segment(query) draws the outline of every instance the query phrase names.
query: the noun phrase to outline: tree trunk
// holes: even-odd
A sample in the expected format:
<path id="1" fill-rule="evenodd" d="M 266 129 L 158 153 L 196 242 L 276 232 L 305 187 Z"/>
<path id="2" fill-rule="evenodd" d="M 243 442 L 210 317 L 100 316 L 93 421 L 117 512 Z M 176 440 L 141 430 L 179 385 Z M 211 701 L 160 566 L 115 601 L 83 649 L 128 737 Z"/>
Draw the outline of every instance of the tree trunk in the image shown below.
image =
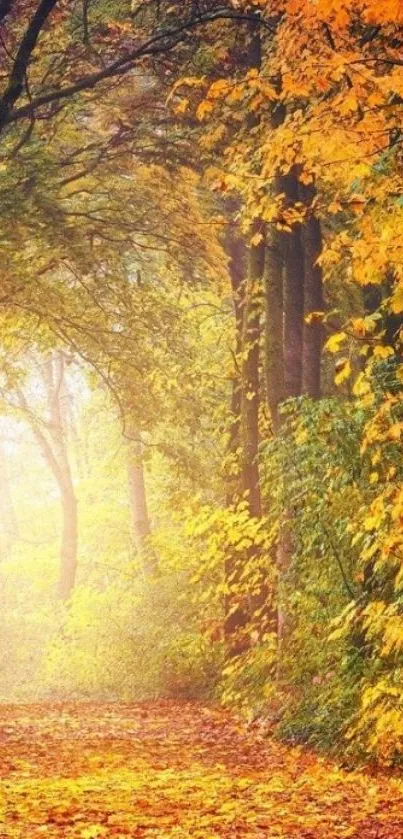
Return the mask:
<path id="1" fill-rule="evenodd" d="M 298 223 L 293 225 L 292 231 L 286 236 L 285 253 L 284 317 L 284 357 L 285 397 L 295 397 L 301 395 L 302 379 L 303 335 L 304 290 L 304 257 L 301 233 L 301 225 Z M 284 177 L 283 182 L 287 205 L 293 205 L 298 199 L 298 180 L 295 172 L 291 172 Z"/>
<path id="2" fill-rule="evenodd" d="M 308 208 L 308 216 L 303 228 L 304 264 L 304 311 L 305 317 L 303 329 L 303 359 L 302 392 L 314 399 L 319 399 L 321 394 L 321 356 L 323 344 L 323 329 L 321 316 L 315 317 L 315 313 L 321 313 L 324 309 L 322 268 L 316 263 L 322 251 L 322 239 L 320 222 Z M 315 187 L 304 187 L 301 191 L 301 197 L 309 209 L 315 194 Z M 306 317 L 310 315 L 310 322 L 306 322 Z"/>
<path id="3" fill-rule="evenodd" d="M 158 565 L 155 551 L 147 543 L 151 533 L 151 529 L 148 512 L 145 480 L 143 458 L 143 450 L 140 433 L 135 430 L 132 434 L 128 447 L 128 469 L 129 491 L 132 537 L 138 554 L 142 561 L 142 567 L 146 576 L 151 576 L 156 573 Z"/>
<path id="4" fill-rule="evenodd" d="M 248 255 L 248 271 L 243 318 L 243 330 L 242 401 L 243 460 L 242 469 L 242 488 L 248 499 L 250 514 L 255 517 L 261 517 L 261 502 L 258 461 L 259 445 L 259 414 L 260 390 L 259 363 L 260 359 L 261 297 L 265 263 L 266 231 L 266 223 L 258 218 L 253 222 L 250 235 L 252 240 L 256 237 L 261 237 L 259 242 L 250 244 Z M 249 24 L 248 35 L 250 39 L 247 54 L 247 69 L 253 69 L 260 72 L 262 60 L 260 26 L 260 13 L 255 11 L 255 20 Z M 260 122 L 259 116 L 251 112 L 248 118 L 248 130 L 256 129 Z"/>
<path id="5" fill-rule="evenodd" d="M 285 397 L 284 363 L 283 328 L 284 300 L 283 278 L 284 260 L 284 245 L 283 236 L 278 230 L 272 230 L 267 246 L 266 253 L 265 284 L 265 305 L 266 309 L 265 324 L 265 366 L 267 399 L 274 433 L 279 431 L 281 420 L 279 408 Z"/>
<path id="6" fill-rule="evenodd" d="M 241 460 L 242 442 L 241 414 L 242 410 L 242 371 L 243 325 L 245 305 L 247 259 L 247 249 L 244 237 L 238 229 L 235 221 L 230 222 L 225 244 L 229 259 L 228 267 L 232 294 L 235 334 L 234 371 L 232 384 L 230 426 L 227 452 L 229 463 L 229 473 L 227 477 L 226 504 L 228 508 L 235 508 L 241 497 L 242 490 L 240 473 L 242 468 Z M 227 590 L 224 600 L 224 635 L 227 653 L 231 658 L 239 655 L 247 648 L 248 643 L 244 633 L 248 623 L 248 610 L 240 595 L 241 576 L 243 568 L 238 552 L 231 552 L 227 549 L 224 571 Z M 227 208 L 232 217 L 237 207 L 232 203 L 227 202 Z"/>
<path id="7" fill-rule="evenodd" d="M 46 365 L 44 378 L 47 383 L 47 392 L 54 453 L 59 469 L 54 472 L 59 484 L 63 514 L 63 522 L 62 539 L 60 553 L 60 568 L 58 590 L 60 597 L 65 600 L 69 598 L 74 588 L 77 566 L 78 525 L 77 516 L 77 505 L 67 443 L 66 406 L 68 399 L 65 378 L 65 360 L 62 351 L 57 351 L 52 354 Z"/>
<path id="8" fill-rule="evenodd" d="M 284 311 L 284 398 L 296 397 L 301 394 L 302 382 L 303 334 L 304 296 L 304 255 L 300 223 L 295 223 L 290 233 L 286 234 L 285 243 Z M 286 503 L 286 475 L 283 475 L 285 505 L 280 518 L 279 539 L 277 549 L 277 567 L 279 584 L 278 595 L 278 611 L 277 630 L 279 646 L 279 667 L 281 658 L 281 647 L 288 618 L 282 603 L 282 585 L 291 565 L 293 549 L 292 542 L 292 514 Z M 292 207 L 298 200 L 298 181 L 296 172 L 293 170 L 282 178 L 287 205 Z"/>
<path id="9" fill-rule="evenodd" d="M 77 566 L 78 524 L 77 502 L 69 456 L 67 438 L 67 429 L 63 421 L 63 412 L 62 401 L 65 396 L 65 365 L 63 353 L 58 350 L 49 356 L 42 368 L 43 381 L 45 387 L 49 418 L 45 420 L 38 417 L 28 404 L 24 393 L 20 390 L 18 394 L 19 405 L 25 414 L 44 458 L 55 478 L 60 492 L 63 519 L 58 587 L 58 594 L 64 601 L 70 597 L 74 589 Z"/>
<path id="10" fill-rule="evenodd" d="M 236 334 L 236 372 L 232 396 L 232 424 L 229 444 L 233 452 L 241 451 L 241 477 L 238 492 L 231 487 L 231 503 L 243 494 L 247 500 L 250 516 L 261 517 L 261 503 L 258 460 L 259 440 L 259 411 L 260 391 L 259 368 L 260 354 L 261 304 L 260 300 L 265 258 L 265 223 L 257 218 L 250 235 L 261 234 L 260 243 L 250 245 L 246 252 L 244 243 L 238 236 L 230 242 L 230 272 L 234 303 Z M 246 563 L 258 564 L 260 559 L 259 552 L 253 547 L 242 556 L 228 555 L 225 565 L 225 575 L 228 591 L 225 600 L 225 616 L 224 631 L 228 656 L 236 656 L 246 650 L 250 643 L 248 628 L 252 612 L 261 607 L 265 598 L 263 575 L 255 601 L 246 603 L 242 590 L 243 585 L 242 578 Z M 255 20 L 249 24 L 244 66 L 245 71 L 254 68 L 260 71 L 261 61 L 261 45 L 259 21 L 259 12 L 255 12 Z M 252 112 L 247 123 L 250 130 L 259 125 L 259 118 Z M 237 367 L 239 362 L 241 367 L 239 379 Z"/>
<path id="11" fill-rule="evenodd" d="M 259 373 L 261 317 L 261 286 L 263 278 L 265 255 L 265 242 L 263 238 L 259 245 L 250 245 L 249 258 L 249 271 L 244 312 L 243 333 L 242 400 L 243 461 L 242 466 L 242 491 L 246 494 L 251 515 L 257 518 L 261 516 L 261 502 L 258 461 L 259 447 L 259 424 L 260 378 Z M 256 227 L 259 233 L 261 227 L 258 223 Z"/>
<path id="12" fill-rule="evenodd" d="M 227 452 L 229 461 L 229 474 L 226 479 L 227 488 L 226 497 L 226 507 L 233 506 L 240 498 L 240 485 L 238 468 L 241 445 L 242 376 L 242 372 L 243 322 L 243 314 L 245 307 L 245 291 L 247 251 L 245 240 L 234 222 L 230 224 L 225 244 L 229 259 L 228 267 L 231 286 L 235 331 L 234 367 L 233 374 L 230 413 L 230 424 L 228 446 Z M 235 206 L 230 205 L 229 210 L 234 210 Z"/>

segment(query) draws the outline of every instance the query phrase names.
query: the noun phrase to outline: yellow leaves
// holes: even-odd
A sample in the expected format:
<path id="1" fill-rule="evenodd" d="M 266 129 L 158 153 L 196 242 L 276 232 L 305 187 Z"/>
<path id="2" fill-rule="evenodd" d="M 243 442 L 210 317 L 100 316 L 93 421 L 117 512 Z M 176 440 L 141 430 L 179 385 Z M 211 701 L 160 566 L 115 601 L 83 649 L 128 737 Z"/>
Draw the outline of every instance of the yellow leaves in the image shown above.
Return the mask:
<path id="1" fill-rule="evenodd" d="M 371 392 L 371 387 L 369 382 L 364 373 L 360 373 L 357 377 L 354 383 L 353 388 L 353 394 L 358 397 L 364 396 Z"/>
<path id="2" fill-rule="evenodd" d="M 348 380 L 351 375 L 352 371 L 351 364 L 348 359 L 344 359 L 339 362 L 338 367 L 338 371 L 335 377 L 335 383 L 338 387 L 343 383 Z"/>
<path id="3" fill-rule="evenodd" d="M 250 242 L 250 244 L 254 247 L 258 246 L 263 240 L 264 238 L 263 234 L 261 232 L 257 232 L 251 237 Z"/>
<path id="4" fill-rule="evenodd" d="M 263 77 L 259 73 L 256 69 L 252 69 L 247 73 L 246 80 L 246 85 L 249 90 L 256 91 L 261 96 L 260 100 L 262 104 L 266 99 L 270 101 L 275 101 L 279 99 L 278 93 L 272 85 Z"/>
<path id="5" fill-rule="evenodd" d="M 227 101 L 229 105 L 238 103 L 242 101 L 244 97 L 245 93 L 245 86 L 242 84 L 235 84 L 231 86 L 231 90 L 227 98 Z"/>
<path id="6" fill-rule="evenodd" d="M 277 92 L 274 87 L 262 79 L 260 79 L 258 88 L 263 97 L 271 101 L 277 101 L 279 97 Z"/>
<path id="7" fill-rule="evenodd" d="M 388 656 L 393 652 L 403 652 L 403 617 L 398 614 L 389 614 L 388 619 L 383 632 L 383 645 L 380 653 L 384 656 Z"/>
<path id="8" fill-rule="evenodd" d="M 396 441 L 400 440 L 402 435 L 403 427 L 403 422 L 396 422 L 391 425 L 388 430 L 386 435 L 389 440 Z"/>
<path id="9" fill-rule="evenodd" d="M 364 337 L 368 330 L 368 325 L 365 318 L 356 318 L 351 320 L 351 326 L 354 333 L 357 337 Z"/>
<path id="10" fill-rule="evenodd" d="M 302 428 L 295 436 L 295 441 L 296 445 L 301 445 L 305 443 L 309 438 L 308 430 L 304 428 Z"/>
<path id="11" fill-rule="evenodd" d="M 106 830 L 104 826 L 95 824 L 87 827 L 81 830 L 80 835 L 80 839 L 97 839 L 105 835 Z"/>
<path id="12" fill-rule="evenodd" d="M 176 81 L 173 86 L 168 96 L 166 101 L 169 102 L 172 97 L 180 87 L 187 87 L 191 88 L 193 87 L 197 88 L 202 87 L 205 83 L 205 77 L 193 77 L 183 77 Z"/>
<path id="13" fill-rule="evenodd" d="M 227 132 L 226 126 L 223 124 L 219 124 L 212 128 L 212 130 L 204 133 L 203 134 L 200 139 L 199 142 L 200 147 L 204 149 L 211 150 L 215 148 L 219 144 L 220 144 L 225 137 Z M 208 171 L 206 171 L 206 175 L 208 178 Z"/>
<path id="14" fill-rule="evenodd" d="M 390 346 L 380 345 L 376 345 L 373 350 L 373 354 L 375 358 L 384 359 L 390 358 L 390 357 L 394 356 L 395 352 L 394 348 Z"/>
<path id="15" fill-rule="evenodd" d="M 335 200 L 330 203 L 327 208 L 329 213 L 333 214 L 337 214 L 343 210 L 343 206 L 342 205 L 339 201 Z"/>
<path id="16" fill-rule="evenodd" d="M 346 607 L 340 615 L 331 622 L 331 631 L 328 637 L 328 641 L 337 641 L 349 634 L 351 623 L 353 622 L 355 614 L 355 602 L 351 601 Z"/>
<path id="17" fill-rule="evenodd" d="M 355 318 L 351 319 L 349 326 L 353 337 L 359 340 L 364 338 L 375 331 L 377 323 L 377 315 L 370 316 Z M 366 342 L 362 342 L 357 348 L 360 355 L 365 358 L 368 354 L 371 348 L 370 344 Z M 382 357 L 387 357 L 388 353 L 384 353 Z M 382 355 L 383 349 L 379 355 Z"/>
<path id="18" fill-rule="evenodd" d="M 400 283 L 395 290 L 389 302 L 389 307 L 394 314 L 399 314 L 403 312 L 403 283 Z"/>
<path id="19" fill-rule="evenodd" d="M 385 503 L 382 496 L 378 496 L 372 503 L 369 508 L 369 514 L 364 519 L 364 529 L 368 532 L 377 531 L 381 526 L 384 520 L 385 514 Z"/>
<path id="20" fill-rule="evenodd" d="M 399 677 L 395 679 L 392 671 L 383 675 L 374 682 L 367 683 L 362 696 L 361 707 L 354 726 L 350 728 L 349 737 L 358 736 L 363 737 L 368 750 L 384 763 L 388 763 L 396 753 L 400 753 L 403 740 L 403 727 L 402 692 Z M 374 603 L 366 610 L 366 628 L 372 638 L 386 627 L 390 625 L 390 635 L 385 642 L 382 652 L 383 657 L 389 655 L 395 650 L 401 650 L 402 620 L 400 615 L 397 619 L 384 603 Z"/>
<path id="21" fill-rule="evenodd" d="M 341 358 L 336 362 L 335 369 L 336 367 L 335 383 L 339 386 L 349 379 L 352 373 L 351 361 L 347 358 Z M 343 331 L 331 336 L 326 343 L 324 349 L 334 354 L 339 352 L 343 343 L 347 340 L 347 333 Z"/>
<path id="22" fill-rule="evenodd" d="M 174 112 L 179 115 L 184 114 L 187 110 L 189 106 L 189 99 L 185 98 L 183 98 L 175 105 Z"/>
<path id="23" fill-rule="evenodd" d="M 341 625 L 331 632 L 328 637 L 328 641 L 332 642 L 340 640 L 346 636 L 346 629 L 344 625 Z"/>
<path id="24" fill-rule="evenodd" d="M 329 338 L 326 343 L 324 349 L 331 353 L 337 353 L 340 349 L 341 346 L 347 338 L 347 334 L 344 332 L 336 333 Z"/>
<path id="25" fill-rule="evenodd" d="M 284 76 L 282 80 L 282 94 L 283 98 L 292 97 L 307 97 L 310 93 L 310 84 L 299 78 L 295 77 L 290 74 Z"/>

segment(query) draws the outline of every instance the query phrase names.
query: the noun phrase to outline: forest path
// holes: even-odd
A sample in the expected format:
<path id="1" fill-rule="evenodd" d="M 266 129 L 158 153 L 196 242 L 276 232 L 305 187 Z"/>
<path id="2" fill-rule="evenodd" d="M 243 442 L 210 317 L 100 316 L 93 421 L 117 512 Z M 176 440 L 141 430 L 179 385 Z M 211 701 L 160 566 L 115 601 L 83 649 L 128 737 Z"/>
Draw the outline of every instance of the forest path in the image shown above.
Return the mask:
<path id="1" fill-rule="evenodd" d="M 44 837 L 75 839 L 141 837 L 212 839 L 216 837 L 275 839 L 334 839 L 339 836 L 361 839 L 403 839 L 403 781 L 385 776 L 369 776 L 361 772 L 347 773 L 301 749 L 291 748 L 271 741 L 263 742 L 256 734 L 246 731 L 223 711 L 190 704 L 154 703 L 150 704 L 75 704 L 2 707 L 0 713 L 0 839 L 38 839 Z"/>

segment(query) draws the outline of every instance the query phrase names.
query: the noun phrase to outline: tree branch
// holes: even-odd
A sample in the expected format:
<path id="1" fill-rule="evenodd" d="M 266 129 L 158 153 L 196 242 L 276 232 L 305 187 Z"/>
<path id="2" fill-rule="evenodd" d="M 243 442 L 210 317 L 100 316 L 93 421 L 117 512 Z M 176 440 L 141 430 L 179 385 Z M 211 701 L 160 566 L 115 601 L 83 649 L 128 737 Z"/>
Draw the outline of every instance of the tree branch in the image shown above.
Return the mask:
<path id="1" fill-rule="evenodd" d="M 223 10 L 208 13 L 202 17 L 192 18 L 172 29 L 158 32 L 126 55 L 119 58 L 104 68 L 86 76 L 71 84 L 36 97 L 30 102 L 13 111 L 9 102 L 7 112 L 2 115 L 2 103 L 0 103 L 0 130 L 6 125 L 17 121 L 31 115 L 37 108 L 69 98 L 82 91 L 92 89 L 103 81 L 116 76 L 125 74 L 134 68 L 140 59 L 161 54 L 175 48 L 181 41 L 183 35 L 201 26 L 220 20 L 227 20 L 256 23 L 256 17 L 252 15 L 234 13 Z M 22 93 L 22 81 L 20 89 L 15 94 L 15 86 L 11 106 Z M 273 29 L 268 22 L 260 20 L 260 25 L 267 29 L 273 34 Z M 54 7 L 57 0 L 42 0 L 42 5 L 51 3 Z"/>
<path id="2" fill-rule="evenodd" d="M 10 112 L 14 104 L 21 95 L 26 73 L 31 57 L 36 45 L 39 35 L 45 24 L 47 19 L 56 5 L 57 0 L 41 0 L 38 7 L 31 20 L 21 40 L 17 53 L 9 78 L 9 83 L 0 101 L 0 131 L 7 122 Z"/>

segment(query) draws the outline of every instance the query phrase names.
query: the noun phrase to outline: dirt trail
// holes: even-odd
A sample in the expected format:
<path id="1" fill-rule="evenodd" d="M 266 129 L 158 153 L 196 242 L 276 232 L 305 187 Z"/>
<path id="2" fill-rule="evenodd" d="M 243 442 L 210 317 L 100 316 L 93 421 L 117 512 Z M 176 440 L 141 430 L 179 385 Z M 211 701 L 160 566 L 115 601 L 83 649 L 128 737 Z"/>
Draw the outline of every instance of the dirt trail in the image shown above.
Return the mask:
<path id="1" fill-rule="evenodd" d="M 403 781 L 385 776 L 372 777 L 360 772 L 347 773 L 305 751 L 261 740 L 255 734 L 247 732 L 223 711 L 187 704 L 158 703 L 142 705 L 55 705 L 3 707 L 0 712 L 0 839 L 32 839 L 60 837 L 78 839 L 141 837 L 213 839 L 217 837 L 275 839 L 335 839 L 342 836 L 357 839 L 403 839 Z"/>

